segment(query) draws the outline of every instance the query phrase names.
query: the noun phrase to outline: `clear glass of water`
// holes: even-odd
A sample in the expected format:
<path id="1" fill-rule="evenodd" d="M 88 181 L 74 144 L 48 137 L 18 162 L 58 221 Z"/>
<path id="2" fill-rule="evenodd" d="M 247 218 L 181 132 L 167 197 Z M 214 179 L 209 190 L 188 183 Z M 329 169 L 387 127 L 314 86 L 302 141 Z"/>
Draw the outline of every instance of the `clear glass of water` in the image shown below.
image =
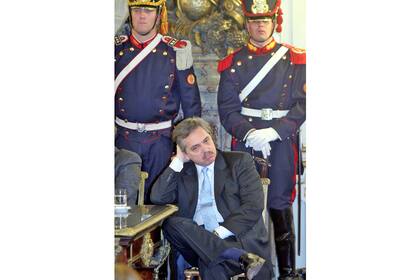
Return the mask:
<path id="1" fill-rule="evenodd" d="M 114 228 L 117 229 L 123 229 L 127 227 L 127 222 L 128 214 L 118 214 L 114 216 Z"/>
<path id="2" fill-rule="evenodd" d="M 115 192 L 114 203 L 116 207 L 127 207 L 127 190 L 125 189 L 116 189 Z"/>

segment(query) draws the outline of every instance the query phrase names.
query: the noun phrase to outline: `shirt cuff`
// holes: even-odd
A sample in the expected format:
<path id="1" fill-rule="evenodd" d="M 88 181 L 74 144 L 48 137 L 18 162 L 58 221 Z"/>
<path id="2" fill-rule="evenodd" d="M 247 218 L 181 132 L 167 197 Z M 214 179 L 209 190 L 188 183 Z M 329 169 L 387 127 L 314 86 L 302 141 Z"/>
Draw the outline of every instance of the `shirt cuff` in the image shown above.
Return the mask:
<path id="1" fill-rule="evenodd" d="M 220 226 L 213 230 L 217 232 L 217 233 L 220 238 L 224 239 L 230 236 L 234 236 L 234 234 L 230 231 L 224 227 L 222 226 Z"/>
<path id="2" fill-rule="evenodd" d="M 184 164 L 182 160 L 181 161 L 178 157 L 174 157 L 174 158 L 171 162 L 169 166 L 170 168 L 176 172 L 180 172 L 183 168 L 183 164 Z"/>

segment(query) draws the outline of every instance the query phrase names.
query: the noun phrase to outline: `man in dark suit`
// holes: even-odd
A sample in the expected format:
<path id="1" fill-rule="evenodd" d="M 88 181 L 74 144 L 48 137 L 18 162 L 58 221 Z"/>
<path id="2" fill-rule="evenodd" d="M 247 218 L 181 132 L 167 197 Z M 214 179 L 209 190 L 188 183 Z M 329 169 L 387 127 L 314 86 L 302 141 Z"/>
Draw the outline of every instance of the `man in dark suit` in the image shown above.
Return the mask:
<path id="1" fill-rule="evenodd" d="M 177 145 L 177 154 L 153 186 L 151 192 L 151 201 L 156 204 L 175 204 L 180 208 L 176 215 L 167 219 L 163 224 L 164 235 L 176 250 L 180 252 L 191 265 L 198 266 L 203 280 L 213 279 L 222 280 L 245 271 L 249 279 L 272 279 L 272 266 L 269 261 L 270 255 L 268 236 L 263 223 L 262 214 L 264 202 L 261 182 L 252 158 L 249 154 L 240 152 L 222 152 L 216 150 L 213 130 L 207 122 L 200 118 L 189 118 L 184 120 L 175 127 L 172 137 Z"/>
<path id="2" fill-rule="evenodd" d="M 140 157 L 137 153 L 127 150 L 123 149 L 119 149 L 115 147 L 115 158 L 114 162 L 115 168 L 114 172 L 115 178 L 114 186 L 115 190 L 120 189 L 127 189 L 127 203 L 129 206 L 133 206 L 137 205 L 137 195 L 139 188 L 141 177 L 140 178 L 142 161 Z"/>

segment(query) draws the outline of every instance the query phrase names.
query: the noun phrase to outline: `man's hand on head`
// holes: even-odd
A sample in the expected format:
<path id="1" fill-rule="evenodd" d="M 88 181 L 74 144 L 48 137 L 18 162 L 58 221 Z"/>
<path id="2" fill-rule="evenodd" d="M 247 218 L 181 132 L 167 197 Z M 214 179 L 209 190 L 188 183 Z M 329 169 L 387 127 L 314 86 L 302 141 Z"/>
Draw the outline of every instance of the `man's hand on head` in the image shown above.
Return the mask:
<path id="1" fill-rule="evenodd" d="M 190 159 L 187 155 L 187 154 L 183 152 L 179 146 L 178 144 L 177 146 L 177 150 L 176 157 L 183 162 L 187 162 L 191 160 Z"/>

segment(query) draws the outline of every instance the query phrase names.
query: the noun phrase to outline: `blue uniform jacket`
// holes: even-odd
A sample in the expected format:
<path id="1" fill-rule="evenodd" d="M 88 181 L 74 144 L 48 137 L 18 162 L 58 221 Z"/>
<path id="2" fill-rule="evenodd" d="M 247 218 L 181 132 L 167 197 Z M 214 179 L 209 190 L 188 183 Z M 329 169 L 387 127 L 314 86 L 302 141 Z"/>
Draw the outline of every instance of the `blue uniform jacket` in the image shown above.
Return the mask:
<path id="1" fill-rule="evenodd" d="M 230 134 L 239 140 L 243 140 L 249 130 L 253 128 L 257 129 L 270 127 L 274 128 L 283 140 L 294 137 L 298 128 L 305 121 L 306 113 L 306 85 L 306 66 L 303 57 L 303 51 L 299 54 L 299 50 L 289 47 L 288 51 L 241 104 L 239 97 L 241 91 L 258 72 L 278 49 L 282 46 L 272 41 L 273 47 L 268 51 L 254 50 L 248 45 L 243 47 L 236 52 L 232 54 L 219 64 L 219 72 L 221 69 L 221 76 L 218 93 L 218 106 L 221 123 Z M 252 117 L 241 115 L 240 112 L 242 106 L 254 109 L 271 108 L 274 110 L 289 110 L 288 114 L 284 117 L 267 121 Z"/>
<path id="2" fill-rule="evenodd" d="M 162 40 L 152 52 L 131 71 L 118 87 L 115 94 L 115 113 L 118 118 L 131 122 L 152 123 L 173 120 L 177 115 L 181 103 L 185 117 L 197 116 L 201 116 L 201 104 L 200 97 L 195 75 L 192 66 L 185 70 L 178 70 L 176 66 L 176 54 L 174 48 L 170 46 Z M 123 68 L 141 51 L 143 47 L 131 37 L 116 44 L 115 49 L 115 78 Z"/>

